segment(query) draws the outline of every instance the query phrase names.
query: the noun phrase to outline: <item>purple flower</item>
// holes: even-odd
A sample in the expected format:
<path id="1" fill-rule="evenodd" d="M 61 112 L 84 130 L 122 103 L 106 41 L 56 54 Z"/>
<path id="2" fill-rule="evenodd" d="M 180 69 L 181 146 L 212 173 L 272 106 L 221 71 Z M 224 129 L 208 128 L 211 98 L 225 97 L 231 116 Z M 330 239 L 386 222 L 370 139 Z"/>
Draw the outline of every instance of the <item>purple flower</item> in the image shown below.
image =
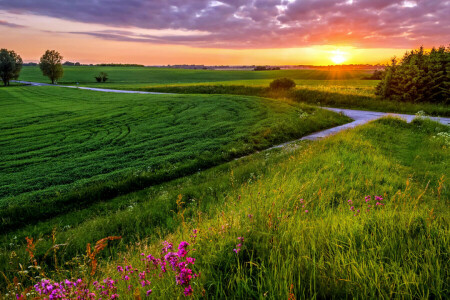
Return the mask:
<path id="1" fill-rule="evenodd" d="M 194 264 L 194 263 L 196 259 L 191 257 L 187 257 L 186 259 L 188 263 L 193 264 Z"/>
<path id="2" fill-rule="evenodd" d="M 306 210 L 303 212 L 307 213 L 310 211 Z"/>
<path id="3" fill-rule="evenodd" d="M 189 286 L 185 288 L 184 293 L 185 296 L 191 296 L 193 292 L 192 288 L 189 284 Z"/>
<path id="4" fill-rule="evenodd" d="M 119 266 L 117 266 L 117 271 L 121 273 L 122 271 L 123 273 L 123 267 Z"/>
<path id="5" fill-rule="evenodd" d="M 152 292 L 151 288 L 150 291 L 149 289 L 146 293 L 146 296 L 149 296 Z"/>

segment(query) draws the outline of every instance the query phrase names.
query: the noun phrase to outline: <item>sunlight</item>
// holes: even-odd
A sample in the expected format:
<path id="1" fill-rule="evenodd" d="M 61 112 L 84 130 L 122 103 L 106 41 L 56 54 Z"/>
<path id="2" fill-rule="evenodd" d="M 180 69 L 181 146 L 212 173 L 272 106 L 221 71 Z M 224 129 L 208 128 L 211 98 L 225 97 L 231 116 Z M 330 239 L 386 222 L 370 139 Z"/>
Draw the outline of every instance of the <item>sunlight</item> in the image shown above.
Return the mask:
<path id="1" fill-rule="evenodd" d="M 331 61 L 335 64 L 341 64 L 348 60 L 347 55 L 347 53 L 339 50 L 336 50 L 331 52 L 332 54 L 331 58 L 330 56 Z"/>

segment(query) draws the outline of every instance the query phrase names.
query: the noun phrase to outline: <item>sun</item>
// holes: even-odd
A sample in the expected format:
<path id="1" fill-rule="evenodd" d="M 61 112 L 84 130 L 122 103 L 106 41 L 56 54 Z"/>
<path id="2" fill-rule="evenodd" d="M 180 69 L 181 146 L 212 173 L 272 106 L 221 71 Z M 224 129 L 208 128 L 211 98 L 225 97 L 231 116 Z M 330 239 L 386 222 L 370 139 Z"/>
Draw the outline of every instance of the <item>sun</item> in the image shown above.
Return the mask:
<path id="1" fill-rule="evenodd" d="M 347 53 L 339 50 L 336 50 L 331 52 L 332 54 L 331 58 L 330 56 L 331 62 L 332 60 L 334 64 L 341 64 L 348 60 L 347 55 Z"/>
<path id="2" fill-rule="evenodd" d="M 347 59 L 343 55 L 339 54 L 332 56 L 331 59 L 335 64 L 340 64 L 344 63 Z"/>

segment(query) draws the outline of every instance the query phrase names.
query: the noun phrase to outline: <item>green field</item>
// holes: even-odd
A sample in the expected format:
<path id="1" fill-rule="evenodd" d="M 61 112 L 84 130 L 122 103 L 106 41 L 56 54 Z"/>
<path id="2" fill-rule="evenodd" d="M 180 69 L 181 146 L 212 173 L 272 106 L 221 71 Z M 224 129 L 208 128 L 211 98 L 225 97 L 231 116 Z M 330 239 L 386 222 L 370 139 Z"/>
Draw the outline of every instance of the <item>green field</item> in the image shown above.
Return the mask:
<path id="1" fill-rule="evenodd" d="M 0 156 L 2 171 L 0 178 L 0 205 L 3 209 L 0 215 L 5 219 L 1 229 L 9 228 L 74 208 L 78 208 L 153 184 L 188 174 L 249 153 L 266 148 L 274 144 L 298 138 L 308 133 L 347 122 L 347 118 L 333 113 L 294 103 L 251 97 L 216 95 L 142 95 L 106 93 L 50 87 L 13 87 L 6 89 L 0 89 L 1 107 L 3 114 L 0 124 Z M 63 207 L 44 208 L 43 204 L 55 202 L 65 203 Z"/>
<path id="2" fill-rule="evenodd" d="M 68 67 L 60 84 L 152 91 L 172 92 L 177 94 L 156 95 L 107 93 L 56 87 L 14 86 L 0 89 L 0 221 L 0 299 L 9 290 L 7 298 L 16 299 L 15 293 L 31 293 L 28 287 L 44 278 L 82 280 L 92 286 L 92 281 L 111 277 L 117 281 L 117 293 L 124 299 L 135 299 L 151 288 L 153 297 L 175 299 L 183 296 L 183 287 L 176 285 L 173 271 L 162 272 L 143 266 L 141 253 L 165 260 L 161 250 L 163 241 L 173 242 L 175 251 L 181 241 L 189 242 L 190 255 L 196 259 L 191 269 L 202 276 L 192 278 L 193 298 L 281 299 L 379 298 L 390 299 L 445 299 L 450 297 L 449 239 L 450 210 L 449 167 L 450 127 L 422 118 L 408 124 L 400 119 L 384 118 L 318 141 L 300 141 L 283 148 L 264 150 L 272 145 L 296 139 L 309 133 L 349 122 L 347 117 L 311 106 L 316 105 L 411 113 L 421 110 L 434 115 L 450 115 L 448 106 L 384 101 L 374 97 L 375 81 L 361 79 L 365 72 L 334 72 L 307 70 L 270 71 L 266 72 L 157 69 L 121 67 Z M 294 77 L 298 88 L 289 92 L 270 91 L 267 87 L 272 78 Z M 116 268 L 126 264 L 138 270 L 148 270 L 151 286 L 141 287 L 138 272 L 131 273 L 129 282 Z M 113 241 L 94 258 L 86 253 L 87 245 L 111 236 L 121 236 L 120 241 Z M 24 67 L 20 80 L 46 82 L 37 67 Z M 105 70 L 112 80 L 104 84 L 94 83 L 94 75 Z M 35 239 L 26 245 L 26 237 Z"/>
<path id="3" fill-rule="evenodd" d="M 227 94 L 250 95 L 274 98 L 288 98 L 297 102 L 303 102 L 315 105 L 397 113 L 415 114 L 419 111 L 424 111 L 426 115 L 439 116 L 450 116 L 450 109 L 448 105 L 424 103 L 411 103 L 383 100 L 375 96 L 375 88 L 379 80 L 362 80 L 372 72 L 370 71 L 289 70 L 271 71 L 228 71 L 171 69 L 164 68 L 80 66 L 82 67 L 65 67 L 65 74 L 59 83 L 63 84 L 74 85 L 78 82 L 80 86 L 97 87 L 116 89 L 196 94 Z M 272 79 L 284 77 L 293 79 L 297 85 L 296 89 L 289 93 L 275 94 L 267 90 Z M 38 82 L 48 82 L 48 78 L 43 77 L 38 67 L 24 67 L 20 79 Z M 101 71 L 109 73 L 109 80 L 105 83 L 96 83 L 93 77 Z"/>
<path id="4" fill-rule="evenodd" d="M 118 84 L 124 84 L 137 85 L 141 84 L 152 85 L 181 84 L 234 81 L 243 81 L 268 80 L 283 77 L 287 77 L 297 80 L 336 80 L 359 79 L 369 73 L 366 71 L 348 71 L 334 72 L 315 70 L 290 70 L 268 71 L 244 71 L 238 70 L 232 71 L 210 70 L 196 70 L 140 67 L 111 67 L 89 66 L 81 66 L 77 67 L 64 67 L 64 77 L 57 82 L 60 84 L 74 84 L 78 82 L 80 85 L 91 84 L 97 84 L 94 77 L 100 72 L 105 72 L 110 76 L 105 85 Z M 20 76 L 20 80 L 49 83 L 48 78 L 44 77 L 38 67 L 24 67 L 21 72 Z"/>
<path id="5" fill-rule="evenodd" d="M 448 186 L 449 139 L 441 133 L 449 133 L 449 127 L 425 120 L 410 124 L 394 119 L 383 119 L 317 142 L 302 142 L 291 148 L 260 153 L 170 182 L 95 205 L 88 209 L 73 211 L 61 217 L 3 236 L 1 265 L 24 263 L 28 253 L 18 247 L 26 234 L 37 237 L 56 228 L 55 241 L 45 237 L 37 244 L 36 255 L 47 270 L 53 258 L 44 259 L 44 254 L 55 244 L 67 244 L 58 250 L 58 264 L 69 263 L 67 272 L 52 273 L 52 278 L 89 278 L 85 263 L 69 261 L 74 255 L 83 253 L 86 244 L 111 235 L 122 235 L 122 241 L 111 246 L 105 254 L 110 258 L 103 263 L 95 279 L 111 277 L 121 281 L 115 267 L 125 262 L 141 270 L 140 253 L 157 255 L 165 239 L 177 245 L 182 240 L 188 240 L 196 250 L 190 254 L 196 258 L 195 270 L 203 275 L 193 281 L 194 297 L 202 299 L 202 292 L 212 297 L 257 298 L 264 294 L 271 299 L 293 295 L 297 298 L 438 298 L 446 298 L 450 294 L 448 261 L 449 211 L 450 192 Z M 170 275 L 152 279 L 154 297 L 177 297 L 182 293 Z M 241 253 L 233 252 L 240 236 L 245 238 Z M 375 205 L 374 195 L 383 196 L 382 206 Z M 126 285 L 119 285 L 119 291 L 126 299 Z M 365 195 L 372 195 L 372 202 L 364 202 Z M 13 249 L 18 256 L 12 259 L 9 254 Z M 197 238 L 191 237 L 194 227 L 197 231 Z M 130 283 L 137 284 L 135 278 Z"/>

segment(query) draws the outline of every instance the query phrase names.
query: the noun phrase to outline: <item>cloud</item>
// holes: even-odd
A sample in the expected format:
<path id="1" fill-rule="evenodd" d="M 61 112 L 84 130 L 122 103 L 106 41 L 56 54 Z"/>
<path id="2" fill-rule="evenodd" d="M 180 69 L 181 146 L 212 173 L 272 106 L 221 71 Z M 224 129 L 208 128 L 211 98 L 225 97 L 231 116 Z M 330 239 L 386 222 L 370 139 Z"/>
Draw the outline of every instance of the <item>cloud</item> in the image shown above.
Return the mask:
<path id="1" fill-rule="evenodd" d="M 127 0 L 98 0 L 94 1 L 82 0 L 67 1 L 53 0 L 20 0 L 10 1 L 0 0 L 2 10 L 54 17 L 67 20 L 111 26 L 117 29 L 112 31 L 78 31 L 73 34 L 84 34 L 103 39 L 149 43 L 180 44 L 201 47 L 242 48 L 263 48 L 302 47 L 314 45 L 336 44 L 360 47 L 414 47 L 421 44 L 428 46 L 448 44 L 450 40 L 450 1 L 444 0 L 298 0 L 222 0 L 218 1 L 204 0 Z M 169 30 L 184 30 L 193 34 L 159 36 L 138 34 L 136 29 Z"/>
<path id="2" fill-rule="evenodd" d="M 2 20 L 0 20 L 0 26 L 3 26 L 13 28 L 25 28 L 26 26 L 16 24 L 12 23 Z"/>

